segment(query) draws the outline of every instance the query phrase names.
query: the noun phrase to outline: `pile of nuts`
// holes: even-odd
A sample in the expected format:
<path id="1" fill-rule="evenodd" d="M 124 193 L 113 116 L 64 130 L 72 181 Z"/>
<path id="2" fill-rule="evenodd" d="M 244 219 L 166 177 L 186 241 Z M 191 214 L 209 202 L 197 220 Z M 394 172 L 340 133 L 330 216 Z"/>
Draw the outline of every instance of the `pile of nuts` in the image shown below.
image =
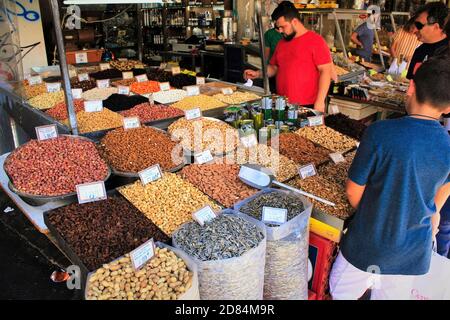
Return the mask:
<path id="1" fill-rule="evenodd" d="M 61 102 L 59 103 L 58 103 L 53 107 L 45 112 L 48 115 L 53 118 L 57 120 L 63 120 L 68 119 L 69 116 L 67 110 L 67 106 L 65 102 Z M 76 113 L 80 112 L 84 110 L 84 100 L 80 99 L 77 99 L 73 100 L 75 112 Z"/>
<path id="2" fill-rule="evenodd" d="M 95 88 L 82 93 L 82 98 L 85 100 L 105 100 L 111 96 L 113 94 L 114 94 L 118 93 L 118 89 L 113 87 L 108 87 L 110 88 L 102 88 L 104 89 Z"/>
<path id="3" fill-rule="evenodd" d="M 200 108 L 202 111 L 219 108 L 227 106 L 224 103 L 212 97 L 204 95 L 200 95 L 194 96 L 187 97 L 176 103 L 171 106 L 178 108 L 182 110 L 187 110 L 196 108 Z"/>
<path id="4" fill-rule="evenodd" d="M 15 188 L 22 192 L 34 195 L 49 196 L 56 196 L 65 195 L 76 191 L 76 185 L 90 182 L 101 181 L 107 177 L 108 173 L 108 168 L 106 163 L 99 155 L 94 143 L 74 137 L 60 136 L 56 138 L 42 141 L 32 140 L 14 151 L 9 155 L 5 164 L 5 170 Z"/>
<path id="5" fill-rule="evenodd" d="M 287 183 L 292 186 L 313 194 L 336 204 L 336 206 L 331 206 L 310 198 L 309 199 L 314 205 L 314 207 L 324 212 L 345 220 L 351 216 L 354 212 L 354 210 L 348 201 L 344 186 L 331 182 L 320 176 L 317 175 L 303 180 L 299 177 Z"/>
<path id="6" fill-rule="evenodd" d="M 325 162 L 329 160 L 329 154 L 332 152 L 320 146 L 313 145 L 315 144 L 299 135 L 292 133 L 285 133 L 276 136 L 271 142 L 271 146 L 279 151 L 283 155 L 292 160 L 296 163 L 300 165 L 305 165 L 313 162 L 316 166 Z"/>
<path id="7" fill-rule="evenodd" d="M 136 80 L 135 78 L 134 78 L 130 78 L 132 79 L 124 79 L 115 81 L 110 84 L 115 87 L 124 86 L 129 86 L 137 81 Z"/>
<path id="8" fill-rule="evenodd" d="M 327 180 L 335 183 L 344 187 L 345 187 L 348 176 L 348 172 L 353 161 L 356 151 L 355 151 L 345 155 L 345 162 L 341 162 L 336 164 L 332 163 L 321 167 L 318 169 L 318 173 Z"/>
<path id="9" fill-rule="evenodd" d="M 139 128 L 125 130 L 124 128 L 119 128 L 109 132 L 102 139 L 99 146 L 100 153 L 115 170 L 123 172 L 131 172 L 136 173 L 141 171 L 154 165 L 159 164 L 162 170 L 169 171 L 183 164 L 183 155 L 182 148 L 177 148 L 177 143 L 171 140 L 167 133 L 153 128 L 144 126 Z"/>
<path id="10" fill-rule="evenodd" d="M 185 222 L 192 220 L 192 214 L 196 211 L 208 205 L 214 210 L 218 210 L 221 208 L 194 186 L 177 175 L 172 173 L 164 173 L 162 178 L 143 186 L 140 180 L 130 185 L 120 188 L 119 192 L 141 211 L 165 233 L 170 235 Z"/>
<path id="11" fill-rule="evenodd" d="M 124 117 L 133 117 L 138 116 L 142 124 L 143 123 L 150 122 L 165 119 L 167 119 L 184 116 L 184 112 L 180 110 L 175 108 L 162 105 L 153 105 L 149 103 L 144 103 L 136 106 L 131 109 L 119 113 Z"/>
<path id="12" fill-rule="evenodd" d="M 168 131 L 174 139 L 180 140 L 184 148 L 196 154 L 209 149 L 213 155 L 217 155 L 227 153 L 236 149 L 239 139 L 237 130 L 224 122 L 215 119 L 203 118 L 192 120 L 186 120 L 186 118 L 181 118 L 169 126 Z"/>
<path id="13" fill-rule="evenodd" d="M 215 98 L 227 104 L 239 104 L 244 103 L 250 101 L 261 99 L 261 97 L 255 94 L 248 92 L 241 92 L 237 91 L 230 95 L 225 95 L 221 93 L 219 94 L 214 95 L 214 99 Z"/>
<path id="14" fill-rule="evenodd" d="M 130 85 L 130 90 L 133 92 L 137 94 L 147 94 L 156 92 L 160 91 L 160 87 L 159 82 L 153 81 L 146 81 L 142 82 L 135 82 Z"/>
<path id="15" fill-rule="evenodd" d="M 326 126 L 330 127 L 335 130 L 352 138 L 359 140 L 361 139 L 367 127 L 362 123 L 347 116 L 341 113 L 337 114 L 328 115 L 325 119 Z"/>
<path id="16" fill-rule="evenodd" d="M 45 83 L 40 83 L 42 84 L 31 85 L 33 86 L 27 85 L 23 87 L 22 88 L 22 89 L 25 99 L 30 99 L 39 95 L 44 94 L 47 92 L 47 88 Z"/>
<path id="17" fill-rule="evenodd" d="M 64 91 L 57 91 L 59 92 L 55 92 L 49 93 L 47 92 L 34 97 L 27 101 L 34 108 L 41 110 L 49 109 L 56 105 L 56 104 L 64 101 L 65 100 L 65 96 Z"/>
<path id="18" fill-rule="evenodd" d="M 185 90 L 175 89 L 173 90 L 163 91 L 157 92 L 153 94 L 153 100 L 159 103 L 165 104 L 169 104 L 177 102 L 187 97 L 187 93 Z"/>
<path id="19" fill-rule="evenodd" d="M 89 74 L 90 77 L 95 79 L 98 80 L 114 79 L 123 77 L 122 76 L 122 72 L 116 69 L 108 69 L 104 70 Z"/>
<path id="20" fill-rule="evenodd" d="M 119 94 L 113 94 L 105 100 L 103 101 L 103 105 L 104 107 L 116 112 L 130 109 L 137 105 L 148 102 L 148 99 L 142 96 L 138 95 L 131 95 L 131 96 Z"/>
<path id="21" fill-rule="evenodd" d="M 213 199 L 219 203 L 226 207 L 231 207 L 238 202 L 247 198 L 256 193 L 256 189 L 252 188 L 241 182 L 238 176 L 240 168 L 240 165 L 226 164 L 207 164 L 201 165 L 196 164 L 185 167 L 180 173 L 183 178 L 187 180 Z"/>
<path id="22" fill-rule="evenodd" d="M 357 141 L 338 132 L 328 127 L 324 126 L 315 126 L 311 127 L 304 127 L 296 131 L 295 133 L 321 146 L 334 152 L 338 152 L 342 153 L 351 150 L 357 146 Z"/>
<path id="23" fill-rule="evenodd" d="M 96 81 L 91 79 L 89 80 L 79 81 L 79 79 L 77 78 L 73 78 L 70 80 L 71 86 L 71 88 L 74 89 L 79 88 L 77 89 L 82 89 L 82 91 L 87 91 L 92 89 L 96 87 L 97 85 Z"/>
<path id="24" fill-rule="evenodd" d="M 87 293 L 87 300 L 178 300 L 180 296 L 191 288 L 193 279 L 193 273 L 189 271 L 184 261 L 180 258 L 172 251 L 165 248 L 156 248 L 155 255 L 141 270 L 135 271 L 132 266 L 131 260 L 129 254 L 98 269 L 88 280 Z"/>
<path id="25" fill-rule="evenodd" d="M 163 70 L 157 69 L 150 69 L 148 73 L 147 74 L 148 79 L 151 80 L 161 82 L 169 82 L 170 79 L 172 75 L 170 73 Z"/>
<path id="26" fill-rule="evenodd" d="M 123 117 L 119 114 L 110 110 L 104 108 L 99 112 L 88 112 L 82 111 L 76 114 L 78 127 L 80 133 L 86 133 L 105 130 L 117 128 L 123 126 Z M 68 126 L 70 121 L 66 120 L 62 122 Z"/>
<path id="27" fill-rule="evenodd" d="M 127 60 L 123 61 L 115 60 L 111 60 L 110 63 L 111 67 L 121 71 L 129 71 L 133 69 L 137 65 L 142 65 L 143 67 L 143 63 L 137 60 Z"/>
<path id="28" fill-rule="evenodd" d="M 119 195 L 110 197 L 105 200 L 81 204 L 74 203 L 52 210 L 48 216 L 49 221 L 89 270 L 94 270 L 111 261 L 133 250 L 152 238 L 156 241 L 169 242 L 170 238 L 145 217 L 124 198 Z"/>

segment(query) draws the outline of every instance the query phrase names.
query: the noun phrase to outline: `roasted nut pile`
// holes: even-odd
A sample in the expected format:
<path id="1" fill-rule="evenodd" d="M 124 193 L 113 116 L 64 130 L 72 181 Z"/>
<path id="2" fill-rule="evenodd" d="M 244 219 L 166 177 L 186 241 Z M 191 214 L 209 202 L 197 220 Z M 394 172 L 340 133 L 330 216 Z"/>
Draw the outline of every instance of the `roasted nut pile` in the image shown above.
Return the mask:
<path id="1" fill-rule="evenodd" d="M 98 80 L 114 79 L 118 78 L 122 78 L 122 72 L 116 69 L 105 69 L 107 70 L 100 71 L 93 73 L 89 74 L 90 77 L 95 79 Z"/>
<path id="2" fill-rule="evenodd" d="M 296 163 L 301 165 L 305 165 L 313 162 L 316 166 L 325 162 L 329 160 L 329 155 L 331 151 L 319 146 L 314 145 L 312 142 L 296 134 L 292 133 L 285 133 L 275 137 L 271 142 L 271 146 L 279 151 L 283 155 L 290 159 Z"/>
<path id="3" fill-rule="evenodd" d="M 160 91 L 160 87 L 159 82 L 153 81 L 145 81 L 143 82 L 134 82 L 134 83 L 130 85 L 130 90 L 135 93 L 138 94 L 147 94 L 156 92 Z"/>
<path id="4" fill-rule="evenodd" d="M 339 113 L 340 114 L 335 114 L 329 115 L 325 118 L 325 122 L 326 126 L 330 127 L 335 130 L 352 138 L 359 140 L 361 139 L 367 127 L 362 123 L 356 120 L 352 119 L 347 116 L 343 114 Z"/>
<path id="5" fill-rule="evenodd" d="M 130 96 L 119 94 L 113 94 L 105 100 L 103 102 L 103 106 L 113 111 L 123 111 L 132 108 L 137 105 L 148 102 L 148 99 L 142 96 L 138 95 L 134 95 Z"/>
<path id="6" fill-rule="evenodd" d="M 227 153 L 236 149 L 238 142 L 238 131 L 224 122 L 213 119 L 204 118 L 193 120 L 186 120 L 186 118 L 181 118 L 168 127 L 168 131 L 175 139 L 180 140 L 184 148 L 195 153 L 201 152 L 205 150 L 210 150 L 212 154 L 222 154 Z"/>
<path id="7" fill-rule="evenodd" d="M 167 242 L 171 240 L 164 233 L 121 196 L 113 196 L 106 200 L 82 204 L 74 203 L 51 211 L 48 216 L 49 220 L 65 241 L 86 266 L 91 271 L 133 250 L 153 237 L 155 241 Z"/>
<path id="8" fill-rule="evenodd" d="M 182 148 L 178 148 L 178 154 L 176 150 L 177 143 L 171 140 L 165 132 L 157 130 L 153 128 L 144 126 L 139 128 L 125 130 L 122 127 L 109 132 L 102 139 L 99 146 L 100 153 L 103 157 L 115 170 L 123 172 L 131 172 L 136 173 L 159 163 L 162 170 L 167 171 L 171 170 L 183 163 L 183 157 Z"/>
<path id="9" fill-rule="evenodd" d="M 167 72 L 163 70 L 157 69 L 150 69 L 148 73 L 147 71 L 147 76 L 149 80 L 151 80 L 161 82 L 169 82 L 169 81 L 171 77 L 171 73 Z"/>
<path id="10" fill-rule="evenodd" d="M 65 95 L 63 91 L 57 91 L 59 92 L 55 92 L 49 93 L 47 92 L 34 97 L 27 101 L 33 107 L 37 109 L 43 110 L 52 108 L 54 106 L 58 103 L 63 102 L 65 99 Z"/>
<path id="11" fill-rule="evenodd" d="M 131 117 L 138 116 L 142 123 L 166 119 L 183 116 L 184 112 L 178 109 L 172 107 L 168 107 L 163 105 L 152 105 L 149 103 L 143 103 L 120 113 L 124 117 Z"/>
<path id="12" fill-rule="evenodd" d="M 133 78 L 131 79 L 124 79 L 115 81 L 111 83 L 111 85 L 116 87 L 123 86 L 129 86 L 137 81 L 135 80 L 137 79 Z"/>
<path id="13" fill-rule="evenodd" d="M 187 180 L 213 199 L 226 207 L 231 207 L 236 203 L 256 193 L 256 189 L 252 188 L 241 182 L 238 176 L 240 168 L 240 165 L 224 164 L 205 164 L 201 165 L 196 164 L 185 167 L 181 172 L 181 176 Z"/>
<path id="14" fill-rule="evenodd" d="M 319 168 L 318 171 L 319 175 L 331 182 L 337 183 L 343 187 L 345 187 L 348 176 L 348 172 L 353 161 L 356 151 L 355 151 L 348 154 L 343 158 L 347 161 L 335 164 L 332 162 L 326 165 Z"/>
<path id="15" fill-rule="evenodd" d="M 324 126 L 315 126 L 313 127 L 304 127 L 296 131 L 295 133 L 321 146 L 334 152 L 345 152 L 350 150 L 356 147 L 357 141 L 338 132 L 328 127 Z"/>
<path id="16" fill-rule="evenodd" d="M 165 248 L 156 248 L 154 257 L 139 271 L 134 271 L 129 254 L 98 269 L 89 279 L 87 295 L 87 300 L 177 300 L 183 294 L 191 288 L 193 279 L 193 273 L 189 271 L 184 261 L 180 258 L 172 251 Z"/>
<path id="17" fill-rule="evenodd" d="M 106 88 L 102 89 L 96 88 L 83 92 L 82 97 L 85 100 L 105 100 L 111 96 L 112 94 L 116 94 L 118 91 L 118 89 L 114 87 L 108 87 L 110 88 Z"/>
<path id="18" fill-rule="evenodd" d="M 137 181 L 133 184 L 120 188 L 119 191 L 123 195 L 134 205 L 159 227 L 166 234 L 170 235 L 179 227 L 184 223 L 192 220 L 192 214 L 196 211 L 210 204 L 214 211 L 221 209 L 203 193 L 190 183 L 173 173 L 165 173 L 162 178 L 154 182 L 148 184 L 144 187 L 140 181 Z"/>
<path id="19" fill-rule="evenodd" d="M 69 116 L 67 110 L 67 106 L 65 102 L 60 102 L 50 109 L 46 111 L 46 114 L 53 118 L 57 120 L 63 120 L 68 119 Z M 74 104 L 75 114 L 84 110 L 84 100 L 80 99 L 75 99 L 77 100 L 73 100 Z"/>
<path id="20" fill-rule="evenodd" d="M 204 95 L 197 95 L 199 96 L 195 96 L 187 97 L 176 103 L 171 106 L 178 108 L 182 110 L 187 110 L 196 108 L 200 108 L 203 111 L 218 108 L 225 107 L 226 105 L 222 102 L 212 97 Z"/>
<path id="21" fill-rule="evenodd" d="M 77 114 L 77 122 L 80 133 L 86 133 L 117 128 L 123 126 L 123 118 L 121 115 L 106 108 L 103 108 L 103 110 L 99 112 L 88 112 L 82 111 Z M 68 120 L 66 120 L 62 123 L 68 125 Z"/>
<path id="22" fill-rule="evenodd" d="M 257 146 L 250 148 L 239 147 L 236 151 L 226 156 L 223 160 L 227 163 L 236 163 L 241 165 L 246 164 L 256 164 L 269 169 L 272 170 L 278 181 L 285 181 L 292 178 L 298 174 L 298 165 L 293 161 L 282 155 L 277 151 L 263 144 L 258 144 Z"/>
<path id="23" fill-rule="evenodd" d="M 70 80 L 72 89 L 78 88 L 84 90 L 82 91 L 87 91 L 97 87 L 97 85 L 95 80 L 90 79 L 90 80 L 79 81 L 78 78 L 73 78 Z"/>
<path id="24" fill-rule="evenodd" d="M 214 95 L 214 99 L 215 98 L 227 104 L 239 104 L 254 100 L 261 99 L 261 97 L 255 94 L 247 92 L 241 92 L 237 91 L 230 95 L 225 95 L 221 93 L 219 94 Z"/>
<path id="25" fill-rule="evenodd" d="M 154 101 L 164 104 L 169 104 L 177 102 L 187 97 L 187 93 L 185 90 L 173 89 L 175 90 L 162 91 L 154 93 L 153 96 Z"/>
<path id="26" fill-rule="evenodd" d="M 42 84 L 39 84 L 31 86 L 27 85 L 21 88 L 21 89 L 23 92 L 25 99 L 30 99 L 39 95 L 44 94 L 47 92 L 47 88 L 45 83 L 40 83 Z"/>
<path id="27" fill-rule="evenodd" d="M 329 206 L 313 199 L 308 198 L 314 205 L 314 207 L 324 212 L 342 219 L 348 219 L 354 212 L 354 211 L 347 199 L 345 189 L 343 186 L 329 181 L 322 177 L 317 175 L 303 180 L 299 177 L 289 182 L 288 184 L 295 187 L 330 201 L 336 204 L 336 206 Z"/>
<path id="28" fill-rule="evenodd" d="M 47 196 L 56 196 L 68 194 L 76 191 L 75 185 L 91 182 L 104 180 L 107 176 L 108 172 L 107 164 L 102 160 L 97 151 L 94 143 L 85 140 L 63 136 L 57 138 L 41 141 L 33 140 L 12 152 L 5 164 L 5 169 L 10 178 L 13 185 L 20 191 L 29 194 Z"/>
<path id="29" fill-rule="evenodd" d="M 176 88 L 181 89 L 186 86 L 196 85 L 196 77 L 189 75 L 181 73 L 170 77 L 169 81 L 171 86 Z"/>
<path id="30" fill-rule="evenodd" d="M 124 61 L 114 60 L 112 61 L 110 61 L 110 63 L 111 67 L 121 71 L 129 71 L 133 69 L 137 65 L 144 65 L 143 63 L 137 60 L 128 60 Z"/>

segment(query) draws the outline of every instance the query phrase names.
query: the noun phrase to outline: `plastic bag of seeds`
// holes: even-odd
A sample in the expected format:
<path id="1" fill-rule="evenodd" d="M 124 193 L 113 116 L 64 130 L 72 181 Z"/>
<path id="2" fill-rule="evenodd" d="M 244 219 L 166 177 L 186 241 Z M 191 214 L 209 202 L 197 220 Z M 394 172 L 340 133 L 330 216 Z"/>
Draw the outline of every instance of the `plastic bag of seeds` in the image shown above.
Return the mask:
<path id="1" fill-rule="evenodd" d="M 173 234 L 173 245 L 182 250 L 197 264 L 198 269 L 200 296 L 202 300 L 263 300 L 264 274 L 266 247 L 266 234 L 264 225 L 259 221 L 245 215 L 239 214 L 231 210 L 224 210 L 214 219 L 201 226 L 196 221 L 185 223 Z"/>
<path id="2" fill-rule="evenodd" d="M 267 239 L 264 293 L 264 299 L 271 300 L 308 300 L 308 261 L 309 239 L 309 220 L 312 210 L 312 204 L 300 195 L 293 192 L 268 188 L 245 200 L 235 205 L 234 209 L 243 214 L 248 215 L 262 221 L 263 209 L 265 207 L 287 209 L 287 215 L 286 222 L 280 225 L 265 223 Z"/>

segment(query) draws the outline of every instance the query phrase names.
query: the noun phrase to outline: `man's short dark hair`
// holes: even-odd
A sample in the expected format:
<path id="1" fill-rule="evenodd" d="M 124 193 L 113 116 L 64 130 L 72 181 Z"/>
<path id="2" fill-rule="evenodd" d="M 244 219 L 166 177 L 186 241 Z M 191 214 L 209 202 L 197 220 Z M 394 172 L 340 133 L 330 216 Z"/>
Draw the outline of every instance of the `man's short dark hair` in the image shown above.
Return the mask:
<path id="1" fill-rule="evenodd" d="M 414 76 L 414 82 L 415 84 L 417 101 L 421 104 L 427 103 L 438 109 L 448 108 L 450 105 L 450 92 L 448 85 L 450 82 L 450 57 L 447 55 L 432 58 L 421 65 Z"/>
<path id="2" fill-rule="evenodd" d="M 427 21 L 427 22 L 431 24 L 434 23 L 438 23 L 441 29 L 444 29 L 446 18 L 448 15 L 449 11 L 445 4 L 441 2 L 432 2 L 420 7 L 419 8 L 414 15 L 417 17 L 419 15 L 425 12 L 428 14 Z"/>
<path id="3" fill-rule="evenodd" d="M 298 19 L 300 22 L 300 15 L 297 9 L 292 2 L 288 1 L 282 1 L 278 6 L 273 12 L 271 17 L 273 21 L 277 21 L 279 18 L 283 17 L 289 22 L 293 20 L 294 19 Z"/>

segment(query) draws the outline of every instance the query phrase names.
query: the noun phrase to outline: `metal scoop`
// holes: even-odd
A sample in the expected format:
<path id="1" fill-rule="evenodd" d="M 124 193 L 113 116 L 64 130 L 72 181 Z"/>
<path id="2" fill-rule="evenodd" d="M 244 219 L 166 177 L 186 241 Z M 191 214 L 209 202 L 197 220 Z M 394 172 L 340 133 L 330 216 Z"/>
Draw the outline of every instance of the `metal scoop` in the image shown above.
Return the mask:
<path id="1" fill-rule="evenodd" d="M 275 185 L 294 192 L 298 193 L 302 195 L 316 200 L 323 203 L 331 206 L 335 206 L 335 204 L 327 200 L 293 187 L 287 185 L 283 183 L 276 181 L 274 176 L 271 170 L 262 167 L 258 165 L 248 164 L 241 167 L 239 174 L 240 180 L 249 185 L 253 187 L 258 189 L 262 189 Z"/>

